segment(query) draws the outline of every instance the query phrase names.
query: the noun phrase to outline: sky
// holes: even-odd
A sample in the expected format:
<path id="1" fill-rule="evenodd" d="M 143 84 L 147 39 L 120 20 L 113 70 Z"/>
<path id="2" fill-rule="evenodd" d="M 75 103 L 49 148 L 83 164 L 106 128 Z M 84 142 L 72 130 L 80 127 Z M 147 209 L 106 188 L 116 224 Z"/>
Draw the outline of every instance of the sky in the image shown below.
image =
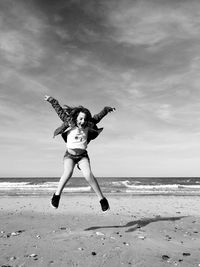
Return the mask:
<path id="1" fill-rule="evenodd" d="M 44 95 L 50 95 L 57 99 L 61 105 L 82 105 L 88 108 L 94 116 L 105 106 L 116 107 L 116 112 L 108 114 L 98 125 L 105 128 L 100 136 L 89 144 L 88 149 L 94 176 L 168 177 L 181 176 L 199 176 L 200 170 L 200 4 L 198 0 L 91 0 L 17 0 L 0 0 L 0 157 L 0 177 L 61 176 L 63 169 L 63 156 L 67 146 L 60 136 L 53 138 L 53 132 L 62 123 L 50 104 L 44 101 Z M 74 176 L 82 176 L 81 172 L 75 169 Z"/>

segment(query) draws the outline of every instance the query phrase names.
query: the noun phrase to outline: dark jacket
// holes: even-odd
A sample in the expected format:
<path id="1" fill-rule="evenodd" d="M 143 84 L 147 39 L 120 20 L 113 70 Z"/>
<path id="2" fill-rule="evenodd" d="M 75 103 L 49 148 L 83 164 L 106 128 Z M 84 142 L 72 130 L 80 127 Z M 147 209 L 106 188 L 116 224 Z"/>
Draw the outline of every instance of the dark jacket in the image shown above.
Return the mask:
<path id="1" fill-rule="evenodd" d="M 67 137 L 68 131 L 72 129 L 73 126 L 71 122 L 71 119 L 68 113 L 62 108 L 57 100 L 52 97 L 49 97 L 48 102 L 50 102 L 52 106 L 55 110 L 59 117 L 63 122 L 63 124 L 54 131 L 54 137 L 60 134 L 61 134 L 65 142 L 67 142 Z M 89 122 L 88 123 L 89 130 L 88 131 L 88 138 L 87 142 L 89 143 L 90 141 L 94 139 L 100 134 L 103 129 L 104 128 L 98 128 L 97 125 L 103 117 L 107 115 L 112 109 L 113 108 L 108 107 L 104 107 L 104 109 L 99 113 L 93 116 Z"/>

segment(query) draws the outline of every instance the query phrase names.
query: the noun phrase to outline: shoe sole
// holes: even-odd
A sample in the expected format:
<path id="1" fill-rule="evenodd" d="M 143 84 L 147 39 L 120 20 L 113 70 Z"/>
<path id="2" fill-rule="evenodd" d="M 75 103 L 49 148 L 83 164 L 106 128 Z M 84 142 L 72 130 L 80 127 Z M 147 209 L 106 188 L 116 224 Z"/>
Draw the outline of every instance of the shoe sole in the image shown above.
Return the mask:
<path id="1" fill-rule="evenodd" d="M 103 213 L 107 213 L 110 209 L 110 206 L 108 209 L 104 211 L 102 210 Z"/>
<path id="2" fill-rule="evenodd" d="M 51 202 L 50 201 L 50 205 L 53 209 L 57 209 L 58 207 L 53 206 Z"/>

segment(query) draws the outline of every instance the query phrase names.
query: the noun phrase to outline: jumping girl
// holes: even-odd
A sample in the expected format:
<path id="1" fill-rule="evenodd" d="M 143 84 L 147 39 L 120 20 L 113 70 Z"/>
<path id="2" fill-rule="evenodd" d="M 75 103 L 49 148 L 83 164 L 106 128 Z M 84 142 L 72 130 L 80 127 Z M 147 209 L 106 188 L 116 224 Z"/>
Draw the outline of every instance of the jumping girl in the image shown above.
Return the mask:
<path id="1" fill-rule="evenodd" d="M 99 123 L 101 119 L 109 113 L 115 110 L 115 108 L 109 107 L 105 107 L 101 112 L 97 114 L 92 117 L 90 111 L 82 106 L 74 107 L 74 108 L 67 106 L 61 107 L 58 101 L 52 97 L 46 95 L 44 99 L 50 103 L 55 110 L 58 115 L 63 122 L 63 123 L 59 128 L 54 131 L 54 136 L 61 134 L 63 138 L 66 143 L 67 148 L 64 157 L 64 171 L 61 177 L 56 191 L 53 195 L 51 202 L 52 207 L 58 208 L 61 194 L 65 186 L 71 177 L 72 176 L 75 165 L 78 165 L 78 168 L 82 170 L 83 175 L 90 185 L 95 192 L 99 199 L 101 206 L 103 212 L 109 210 L 109 204 L 107 200 L 104 196 L 96 179 L 91 171 L 90 160 L 86 149 L 90 141 L 96 138 L 104 128 L 97 128 L 97 123 Z"/>

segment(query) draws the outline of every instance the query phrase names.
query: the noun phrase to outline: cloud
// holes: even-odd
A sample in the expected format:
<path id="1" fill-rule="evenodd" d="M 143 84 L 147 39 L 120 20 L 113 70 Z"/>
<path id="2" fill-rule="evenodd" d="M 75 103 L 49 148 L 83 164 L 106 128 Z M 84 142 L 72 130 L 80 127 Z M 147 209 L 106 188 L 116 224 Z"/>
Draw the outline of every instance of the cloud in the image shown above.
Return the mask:
<path id="1" fill-rule="evenodd" d="M 18 70 L 30 68 L 34 69 L 40 67 L 45 56 L 45 49 L 41 41 L 41 37 L 44 32 L 44 22 L 35 15 L 31 15 L 31 10 L 21 2 L 19 2 L 16 4 L 12 1 L 5 1 L 1 3 L 1 9 L 0 16 L 2 21 L 0 25 L 0 52 L 1 62 L 11 68 Z"/>
<path id="2" fill-rule="evenodd" d="M 115 29 L 115 33 L 114 37 L 116 41 L 126 43 L 130 45 L 150 45 L 150 46 L 171 41 L 177 39 L 186 39 L 195 38 L 199 35 L 200 27 L 198 20 L 198 14 L 197 10 L 200 6 L 197 1 L 193 1 L 193 5 L 184 2 L 178 3 L 178 1 L 163 3 L 163 1 L 145 1 L 141 2 L 125 1 L 119 5 L 118 8 L 110 12 L 110 18 L 109 20 Z M 195 13 L 196 17 L 193 17 Z"/>
<path id="3" fill-rule="evenodd" d="M 52 68 L 51 64 L 59 63 L 55 58 L 62 57 L 68 60 L 68 52 L 75 57 L 84 57 L 85 53 L 89 55 L 91 60 L 102 63 L 113 68 L 146 70 L 154 66 L 155 73 L 161 69 L 168 71 L 179 68 L 183 68 L 184 63 L 188 61 L 189 56 L 186 52 L 189 45 L 195 46 L 199 38 L 198 17 L 193 17 L 195 10 L 191 8 L 187 11 L 185 3 L 177 9 L 175 4 L 167 5 L 152 1 L 145 1 L 141 3 L 134 1 L 127 1 L 119 2 L 116 6 L 116 1 L 101 1 L 101 3 L 94 1 L 81 2 L 77 1 L 61 1 L 53 3 L 52 1 L 35 1 L 25 4 L 13 5 L 9 12 L 11 22 L 3 36 L 2 43 L 4 59 L 15 64 L 19 68 L 23 66 L 27 68 L 27 64 L 34 69 L 45 71 Z M 179 59 L 179 64 L 174 59 L 175 52 Z M 8 11 L 8 4 L 4 10 Z M 188 40 L 187 46 L 183 43 Z M 178 43 L 174 42 L 178 39 Z M 52 53 L 56 50 L 56 54 Z M 13 27 L 14 22 L 16 26 Z"/>
<path id="4" fill-rule="evenodd" d="M 16 69 L 23 69 L 27 67 L 36 68 L 40 66 L 41 62 L 40 62 L 43 56 L 44 52 L 42 48 L 37 44 L 34 39 L 16 31 L 10 31 L 5 33 L 1 33 L 1 41 L 0 43 L 1 55 L 4 61 L 5 62 L 12 67 Z"/>
<path id="5" fill-rule="evenodd" d="M 99 153 L 105 154 L 104 150 L 109 147 L 111 154 L 116 155 L 116 161 L 120 162 L 117 151 L 124 151 L 124 161 L 128 162 L 132 161 L 133 149 L 137 152 L 133 159 L 142 161 L 142 156 L 148 162 L 148 156 L 156 154 L 158 158 L 165 152 L 170 158 L 172 150 L 177 158 L 188 149 L 192 157 L 192 151 L 196 156 L 195 146 L 198 142 L 200 108 L 198 103 L 199 95 L 200 48 L 199 41 L 199 1 L 160 1 L 156 0 L 144 1 L 117 1 L 113 0 L 105 1 L 90 0 L 86 1 L 72 0 L 67 1 L 63 0 L 55 1 L 48 0 L 18 1 L 9 0 L 0 2 L 0 94 L 1 138 L 2 142 L 7 144 L 8 151 L 15 147 L 15 151 L 22 145 L 25 158 L 31 155 L 30 150 L 25 154 L 26 149 L 31 150 L 34 158 L 39 152 L 38 157 L 47 156 L 49 147 L 61 146 L 59 139 L 49 141 L 52 137 L 53 130 L 61 123 L 49 104 L 43 101 L 44 93 L 57 97 L 61 104 L 77 105 L 81 104 L 91 109 L 92 114 L 97 113 L 104 105 L 116 106 L 117 112 L 105 118 L 101 124 L 105 129 L 105 135 L 96 141 Z M 196 133 L 195 142 L 191 141 Z"/>

